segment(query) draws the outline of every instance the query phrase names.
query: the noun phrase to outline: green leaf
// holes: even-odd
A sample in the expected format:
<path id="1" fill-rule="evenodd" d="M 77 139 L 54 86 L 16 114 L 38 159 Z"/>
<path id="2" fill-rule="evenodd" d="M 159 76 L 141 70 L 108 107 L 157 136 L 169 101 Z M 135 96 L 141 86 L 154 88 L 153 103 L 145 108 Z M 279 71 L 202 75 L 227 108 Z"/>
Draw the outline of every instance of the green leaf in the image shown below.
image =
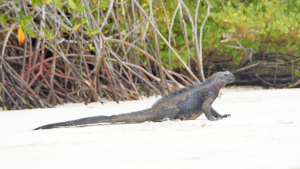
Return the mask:
<path id="1" fill-rule="evenodd" d="M 24 25 L 24 15 L 22 10 L 21 9 L 19 15 L 20 17 L 21 25 Z"/>
<path id="2" fill-rule="evenodd" d="M 42 29 L 45 35 L 49 34 L 48 33 L 47 29 L 46 28 L 42 26 Z"/>
<path id="3" fill-rule="evenodd" d="M 34 6 L 35 8 L 36 0 L 31 0 L 31 4 L 33 8 Z"/>
<path id="4" fill-rule="evenodd" d="M 296 69 L 297 70 L 294 70 L 295 75 L 299 77 L 300 77 L 300 71 Z"/>
<path id="5" fill-rule="evenodd" d="M 82 24 L 81 23 L 76 25 L 75 26 L 73 29 L 75 31 L 77 31 L 80 27 Z"/>
<path id="6" fill-rule="evenodd" d="M 28 26 L 23 25 L 22 28 L 27 34 L 33 38 L 35 38 L 34 31 Z"/>
<path id="7" fill-rule="evenodd" d="M 44 4 L 43 0 L 35 0 L 36 4 L 40 6 L 43 6 Z"/>
<path id="8" fill-rule="evenodd" d="M 98 7 L 104 9 L 102 8 L 107 8 L 111 5 L 108 3 L 103 3 L 99 5 L 98 6 Z"/>
<path id="9" fill-rule="evenodd" d="M 52 28 L 49 32 L 50 35 L 54 34 L 54 28 Z"/>
<path id="10" fill-rule="evenodd" d="M 55 46 L 53 43 L 53 42 L 50 41 L 51 44 L 54 48 Z"/>
<path id="11" fill-rule="evenodd" d="M 86 29 L 89 34 L 90 31 L 90 24 L 89 26 L 88 24 Z"/>
<path id="12" fill-rule="evenodd" d="M 54 38 L 52 37 L 54 36 L 50 36 L 54 33 L 54 29 L 53 27 L 50 31 L 46 31 L 48 30 L 44 27 L 42 27 L 42 29 L 46 37 L 49 41 Z"/>
<path id="13" fill-rule="evenodd" d="M 78 8 L 78 11 L 81 12 L 86 8 L 86 6 L 82 6 Z"/>
<path id="14" fill-rule="evenodd" d="M 74 2 L 78 7 L 78 5 L 80 1 L 81 0 L 74 0 Z"/>
<path id="15" fill-rule="evenodd" d="M 82 24 L 83 25 L 87 23 L 87 17 L 85 17 L 84 19 L 83 17 Z"/>
<path id="16" fill-rule="evenodd" d="M 2 24 L 6 23 L 7 20 L 3 14 L 0 14 L 0 21 Z"/>
<path id="17" fill-rule="evenodd" d="M 52 36 L 48 34 L 46 36 L 49 41 L 53 39 L 53 36 Z"/>
<path id="18" fill-rule="evenodd" d="M 47 4 L 50 4 L 52 1 L 53 0 L 45 0 Z"/>
<path id="19" fill-rule="evenodd" d="M 76 9 L 76 5 L 73 0 L 68 0 L 68 4 L 70 8 L 75 10 Z"/>
<path id="20" fill-rule="evenodd" d="M 96 34 L 98 33 L 98 28 L 96 28 L 92 29 L 89 33 L 89 35 Z"/>
<path id="21" fill-rule="evenodd" d="M 13 17 L 12 19 L 17 23 L 20 24 L 19 20 L 17 18 Z"/>
<path id="22" fill-rule="evenodd" d="M 62 4 L 61 0 L 54 0 L 54 3 L 57 8 L 61 10 L 62 8 Z"/>
<path id="23" fill-rule="evenodd" d="M 24 24 L 26 24 L 30 22 L 31 22 L 31 20 L 32 16 L 30 15 L 28 15 L 24 17 Z"/>
<path id="24" fill-rule="evenodd" d="M 73 25 L 75 21 L 73 17 L 71 17 L 70 20 L 70 21 Z"/>

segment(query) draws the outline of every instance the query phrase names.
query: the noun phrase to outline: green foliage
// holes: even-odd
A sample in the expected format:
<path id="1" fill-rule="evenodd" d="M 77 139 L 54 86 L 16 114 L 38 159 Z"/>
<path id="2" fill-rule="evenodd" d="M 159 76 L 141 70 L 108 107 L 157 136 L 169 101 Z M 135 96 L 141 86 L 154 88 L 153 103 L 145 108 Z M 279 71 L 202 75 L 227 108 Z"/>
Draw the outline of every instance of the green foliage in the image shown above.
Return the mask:
<path id="1" fill-rule="evenodd" d="M 105 9 L 109 7 L 110 5 L 110 4 L 109 0 L 104 0 L 100 1 L 102 2 L 99 6 L 98 4 L 98 8 Z"/>
<path id="2" fill-rule="evenodd" d="M 87 6 L 82 6 L 78 8 L 78 12 L 82 12 L 86 7 Z"/>
<path id="3" fill-rule="evenodd" d="M 270 1 L 235 1 L 232 0 L 223 5 L 219 1 L 214 1 L 213 6 L 215 7 L 212 11 L 210 21 L 219 24 L 218 28 L 213 28 L 216 29 L 224 30 L 220 32 L 213 31 L 213 35 L 221 37 L 221 33 L 225 33 L 227 37 L 230 36 L 239 40 L 244 47 L 253 48 L 257 51 L 259 51 L 263 48 L 268 49 L 270 53 L 277 50 L 280 52 L 284 52 L 293 46 L 299 45 L 299 26 L 298 22 L 300 18 L 297 14 L 299 12 L 300 2 L 298 1 L 288 1 L 284 2 L 276 0 Z M 232 56 L 233 58 L 237 59 L 243 57 L 243 53 L 236 57 L 234 50 L 228 50 L 226 46 L 222 44 L 216 45 L 217 49 Z M 227 44 L 238 46 L 237 43 L 232 42 Z M 211 27 L 207 26 L 206 29 Z M 207 25 L 211 25 L 209 22 Z M 207 39 L 203 40 L 207 42 Z"/>
<path id="4" fill-rule="evenodd" d="M 54 34 L 54 28 L 53 28 L 49 31 L 48 32 L 46 28 L 42 26 L 42 29 L 47 39 L 50 41 L 53 39 L 53 36 L 50 35 Z"/>
<path id="5" fill-rule="evenodd" d="M 267 49 L 267 52 L 280 51 L 278 52 L 296 51 L 300 43 L 299 39 L 300 35 L 300 26 L 299 22 L 300 18 L 299 12 L 300 6 L 300 1 L 293 1 L 289 0 L 284 2 L 279 0 L 265 1 L 244 1 L 230 0 L 226 2 L 217 0 L 209 0 L 213 7 L 210 12 L 208 19 L 204 27 L 202 40 L 204 57 L 213 50 L 217 50 L 219 56 L 231 56 L 235 64 L 239 64 L 242 59 L 247 57 L 246 52 L 229 47 L 226 45 L 239 46 L 236 41 L 231 41 L 224 43 L 219 43 L 223 33 L 228 39 L 229 37 L 237 39 L 245 48 L 253 48 L 257 52 Z M 177 4 L 172 1 L 166 1 L 167 15 L 166 17 L 161 8 L 156 10 L 157 14 L 156 21 L 158 24 L 159 29 L 167 38 L 169 34 L 167 25 L 171 25 L 171 20 L 174 14 Z M 183 60 L 187 62 L 188 56 L 188 52 L 187 48 L 183 49 L 186 45 L 184 38 L 184 33 L 179 19 L 179 15 L 177 13 L 172 32 L 177 45 L 176 50 L 181 51 L 180 55 Z M 198 29 L 198 37 L 199 35 L 201 25 L 207 12 L 207 5 L 204 1 L 199 8 L 197 25 Z M 194 19 L 197 0 L 190 0 L 189 2 L 185 1 L 191 15 Z M 183 13 L 184 20 L 187 24 L 187 31 L 189 42 L 193 41 L 191 25 L 187 16 Z M 168 54 L 162 54 L 163 65 L 168 65 Z M 172 59 L 172 67 L 176 67 L 181 66 L 178 61 Z M 143 9 L 147 9 L 147 5 L 145 4 Z M 190 43 L 190 47 L 192 47 L 192 43 Z M 168 18 L 168 24 L 166 21 Z"/>
<path id="6" fill-rule="evenodd" d="M 44 4 L 43 0 L 32 0 L 31 3 L 32 1 L 32 6 L 35 7 L 35 3 L 36 4 L 40 6 L 43 6 Z"/>
<path id="7" fill-rule="evenodd" d="M 77 31 L 80 27 L 82 24 L 81 23 L 76 25 L 75 25 L 73 29 L 75 31 Z"/>
<path id="8" fill-rule="evenodd" d="M 20 10 L 19 15 L 19 19 L 18 19 L 14 17 L 12 18 L 15 22 L 19 24 L 26 33 L 33 38 L 35 37 L 34 32 L 29 26 L 26 26 L 27 23 L 31 22 L 32 16 L 30 15 L 24 16 L 24 14 L 22 10 Z"/>
<path id="9" fill-rule="evenodd" d="M 87 30 L 89 35 L 97 34 L 98 32 L 98 28 L 95 28 L 90 31 Z"/>
<path id="10" fill-rule="evenodd" d="M 294 73 L 296 74 L 294 75 L 300 77 L 300 72 L 297 68 Z"/>
<path id="11" fill-rule="evenodd" d="M 62 4 L 61 0 L 54 0 L 54 3 L 57 8 L 61 10 L 62 8 Z"/>
<path id="12" fill-rule="evenodd" d="M 28 26 L 24 25 L 22 25 L 22 29 L 30 36 L 33 38 L 35 37 L 33 30 Z"/>
<path id="13" fill-rule="evenodd" d="M 259 1 L 255 0 L 240 1 L 236 0 L 221 1 L 219 0 L 208 0 L 213 7 L 210 12 L 208 19 L 204 27 L 202 41 L 204 59 L 211 51 L 217 51 L 218 57 L 230 56 L 235 64 L 239 64 L 243 58 L 247 58 L 247 54 L 243 51 L 228 47 L 228 45 L 235 46 L 239 46 L 236 41 L 231 41 L 220 43 L 220 39 L 224 34 L 226 38 L 232 38 L 236 39 L 246 48 L 252 48 L 257 52 L 261 51 L 272 52 L 276 51 L 281 52 L 291 52 L 299 55 L 298 49 L 300 45 L 300 26 L 299 22 L 300 18 L 300 1 L 264 0 Z M 86 15 L 86 7 L 81 0 L 48 0 L 47 3 L 53 2 L 57 8 L 66 13 L 71 14 L 70 20 L 72 25 L 65 24 L 73 28 L 74 31 L 78 31 L 82 27 L 90 35 L 97 34 L 99 30 L 95 28 L 92 29 Z M 187 45 L 189 46 L 191 53 L 191 58 L 196 56 L 195 49 L 192 42 L 193 36 L 191 24 L 186 12 L 182 9 L 183 18 L 186 24 L 186 28 L 188 45 L 185 40 L 184 27 L 180 19 L 179 10 L 176 15 L 172 31 L 172 40 L 171 44 L 180 55 L 180 56 L 187 64 L 189 56 Z M 165 0 L 165 12 L 160 2 L 152 1 L 154 19 L 160 32 L 168 39 L 169 33 L 169 29 L 176 8 L 179 2 L 170 0 Z M 0 13 L 0 22 L 10 24 L 9 20 L 11 19 L 15 22 L 21 25 L 30 36 L 34 36 L 32 28 L 24 26 L 31 21 L 32 17 L 31 15 L 24 16 L 22 9 L 18 18 L 8 18 Z M 98 11 L 101 10 L 104 14 L 110 5 L 110 0 L 102 0 L 95 4 L 93 0 L 89 0 L 90 8 L 94 16 L 101 26 L 103 21 L 103 17 L 98 18 Z M 130 21 L 123 18 L 123 13 L 127 16 L 133 15 L 131 9 L 123 8 L 118 4 L 118 16 L 113 16 L 119 19 L 119 25 L 121 32 L 127 29 Z M 197 27 L 198 37 L 200 33 L 200 28 L 206 15 L 208 6 L 206 1 L 201 1 L 198 13 Z M 169 48 L 159 37 L 159 44 L 162 61 L 164 66 L 169 67 Z M 106 26 L 102 29 L 103 34 L 107 35 L 112 32 L 118 32 L 118 27 L 113 24 L 114 20 L 110 18 L 106 21 L 110 24 Z M 197 0 L 184 0 L 185 3 L 193 19 L 195 18 Z M 171 51 L 172 69 L 183 66 Z M 145 0 L 138 1 L 149 16 L 150 8 L 149 1 Z M 153 36 L 148 36 L 153 33 L 150 25 L 146 33 L 153 48 L 155 45 Z M 38 5 L 43 7 L 44 3 L 43 0 L 32 0 L 32 6 Z M 138 27 L 134 33 L 139 34 L 145 31 Z M 136 20 L 142 21 L 139 11 L 135 17 Z M 144 17 L 142 28 L 145 29 L 146 22 Z M 151 49 L 148 44 L 147 48 Z"/>
<path id="14" fill-rule="evenodd" d="M 68 4 L 71 9 L 75 10 L 76 9 L 76 5 L 74 1 L 72 0 L 68 0 Z"/>
<path id="15" fill-rule="evenodd" d="M 7 18 L 2 14 L 0 14 L 0 22 L 3 24 L 7 22 Z"/>

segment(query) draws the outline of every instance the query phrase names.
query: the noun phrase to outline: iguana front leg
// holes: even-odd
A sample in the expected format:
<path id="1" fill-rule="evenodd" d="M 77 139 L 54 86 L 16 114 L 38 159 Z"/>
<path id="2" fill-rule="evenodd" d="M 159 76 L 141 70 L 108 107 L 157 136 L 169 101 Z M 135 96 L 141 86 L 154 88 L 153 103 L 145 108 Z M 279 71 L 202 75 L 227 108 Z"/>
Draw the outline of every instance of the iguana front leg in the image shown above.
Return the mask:
<path id="1" fill-rule="evenodd" d="M 219 119 L 215 117 L 212 115 L 212 109 L 211 104 L 213 103 L 214 99 L 211 97 L 208 98 L 204 101 L 202 105 L 202 109 L 204 113 L 208 120 L 215 121 Z"/>
<path id="2" fill-rule="evenodd" d="M 211 112 L 213 116 L 217 118 L 222 118 L 220 119 L 224 118 L 232 116 L 230 114 L 226 114 L 222 115 L 217 112 L 212 106 L 211 108 Z"/>

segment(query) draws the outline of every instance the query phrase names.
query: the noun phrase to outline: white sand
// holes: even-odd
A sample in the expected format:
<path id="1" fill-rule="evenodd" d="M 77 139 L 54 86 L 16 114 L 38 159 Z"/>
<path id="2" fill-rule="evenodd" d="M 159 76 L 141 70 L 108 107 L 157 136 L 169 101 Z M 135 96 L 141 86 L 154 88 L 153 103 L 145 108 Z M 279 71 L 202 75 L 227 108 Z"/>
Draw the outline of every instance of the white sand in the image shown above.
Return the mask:
<path id="1" fill-rule="evenodd" d="M 56 108 L 18 111 L 0 111 L 0 169 L 23 168 L 38 169 L 59 169 L 122 168 L 150 169 L 159 168 L 201 168 L 205 169 L 212 168 L 224 169 L 241 168 L 266 168 L 293 169 L 300 168 L 300 89 L 266 90 L 251 90 L 245 91 L 224 89 L 222 97 L 217 99 L 213 105 L 216 110 L 223 114 L 231 114 L 232 117 L 215 122 L 207 121 L 204 116 L 192 121 L 166 122 L 157 123 L 149 122 L 138 124 L 91 126 L 82 128 L 66 128 L 47 130 L 32 131 L 33 128 L 49 123 L 64 121 L 88 116 L 124 113 L 149 107 L 155 102 L 156 98 L 146 99 L 142 101 L 126 102 L 119 105 L 110 102 L 103 105 L 96 103 L 85 106 L 81 104 L 70 104 Z"/>

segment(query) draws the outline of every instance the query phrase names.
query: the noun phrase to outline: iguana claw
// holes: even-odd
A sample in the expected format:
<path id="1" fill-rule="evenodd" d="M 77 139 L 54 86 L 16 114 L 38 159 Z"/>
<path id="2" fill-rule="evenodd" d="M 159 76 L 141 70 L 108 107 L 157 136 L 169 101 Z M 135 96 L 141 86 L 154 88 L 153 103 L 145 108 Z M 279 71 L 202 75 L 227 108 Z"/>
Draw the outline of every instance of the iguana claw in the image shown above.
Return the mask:
<path id="1" fill-rule="evenodd" d="M 221 116 L 224 118 L 228 117 L 232 117 L 231 116 L 230 114 L 225 114 Z"/>

